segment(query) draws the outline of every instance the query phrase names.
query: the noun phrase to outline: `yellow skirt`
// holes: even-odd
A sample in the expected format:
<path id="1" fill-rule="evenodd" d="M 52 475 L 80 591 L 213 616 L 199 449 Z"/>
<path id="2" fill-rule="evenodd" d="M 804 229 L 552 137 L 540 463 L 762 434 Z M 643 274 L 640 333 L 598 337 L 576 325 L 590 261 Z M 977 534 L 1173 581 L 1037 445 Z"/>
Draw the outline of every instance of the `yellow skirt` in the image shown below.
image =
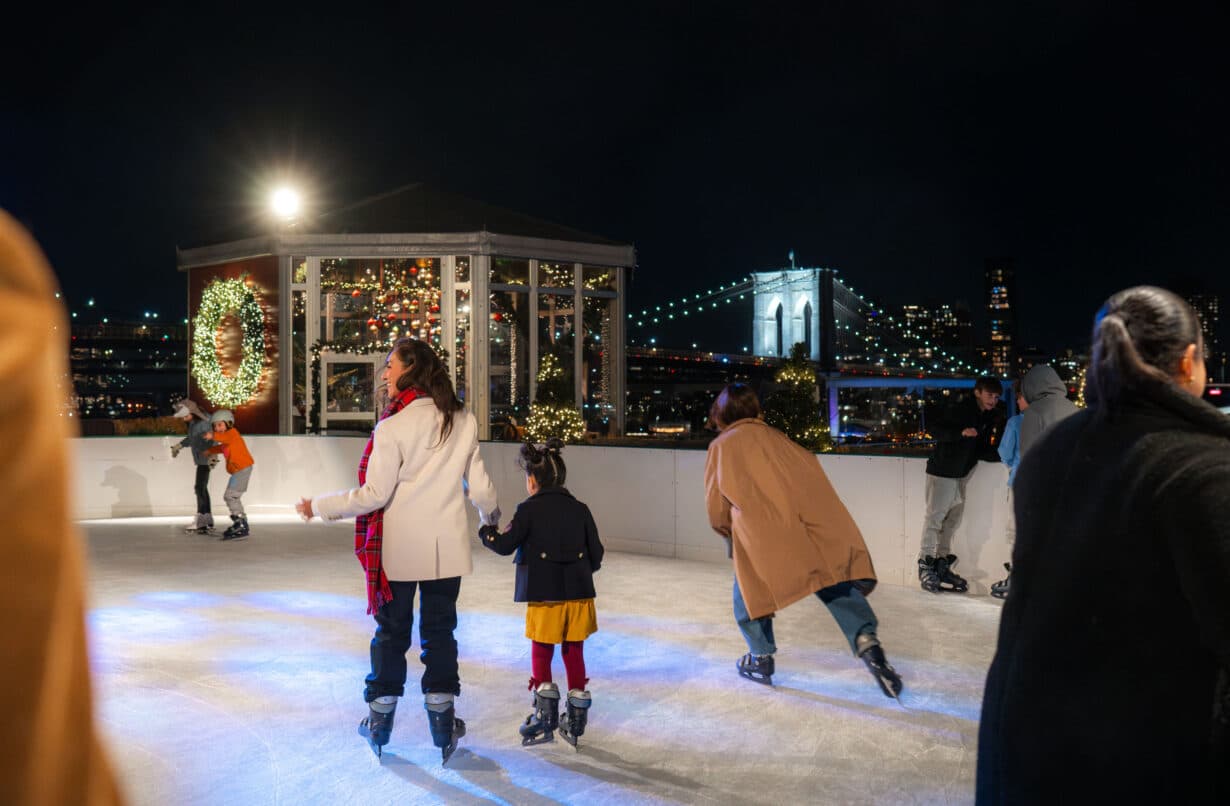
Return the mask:
<path id="1" fill-rule="evenodd" d="M 597 631 L 596 611 L 593 598 L 560 602 L 531 602 L 527 604 L 526 619 L 526 637 L 533 641 L 550 644 L 559 644 L 565 641 L 573 642 L 583 641 L 590 635 Z"/>

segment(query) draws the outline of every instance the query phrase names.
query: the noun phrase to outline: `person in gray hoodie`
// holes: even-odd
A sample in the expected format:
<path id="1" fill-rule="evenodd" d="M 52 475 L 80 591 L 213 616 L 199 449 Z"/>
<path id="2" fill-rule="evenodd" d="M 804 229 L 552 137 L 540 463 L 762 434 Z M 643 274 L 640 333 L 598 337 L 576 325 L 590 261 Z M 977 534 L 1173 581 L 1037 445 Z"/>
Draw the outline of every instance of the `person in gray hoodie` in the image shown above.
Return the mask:
<path id="1" fill-rule="evenodd" d="M 1031 446 L 1037 443 L 1044 433 L 1057 423 L 1079 411 L 1078 407 L 1067 398 L 1067 389 L 1053 368 L 1044 363 L 1031 368 L 1021 381 L 1021 391 L 1026 403 L 1020 416 L 1019 435 L 1017 439 L 1017 465 Z M 1004 563 L 1009 576 L 991 585 L 991 595 L 1002 599 L 1007 597 L 1010 591 L 1012 567 L 1010 563 Z M 1012 522 L 1010 533 L 1010 542 L 1016 531 L 1014 511 L 1008 515 Z M 1010 476 L 1009 487 L 1014 479 Z"/>
<path id="2" fill-rule="evenodd" d="M 1020 429 L 1020 453 L 1022 458 L 1050 427 L 1079 411 L 1077 406 L 1067 398 L 1067 389 L 1052 366 L 1041 364 L 1030 368 L 1022 382 L 1022 389 L 1029 406 L 1023 414 Z"/>

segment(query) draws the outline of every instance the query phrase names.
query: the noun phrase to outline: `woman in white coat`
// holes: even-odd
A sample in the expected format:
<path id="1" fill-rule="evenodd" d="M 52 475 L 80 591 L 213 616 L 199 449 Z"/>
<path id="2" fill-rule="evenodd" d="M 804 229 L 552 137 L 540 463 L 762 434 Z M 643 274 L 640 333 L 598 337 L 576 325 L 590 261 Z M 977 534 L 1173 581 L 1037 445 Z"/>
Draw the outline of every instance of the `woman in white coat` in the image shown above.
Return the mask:
<path id="1" fill-rule="evenodd" d="M 317 515 L 328 521 L 356 515 L 356 553 L 368 576 L 368 610 L 378 624 L 371 645 L 371 672 L 366 678 L 365 696 L 370 714 L 361 725 L 378 756 L 390 737 L 397 700 L 404 694 L 416 588 L 420 596 L 420 659 L 426 668 L 420 681 L 433 739 L 446 762 L 466 728 L 455 716 L 453 700 L 460 692 L 455 631 L 460 578 L 472 571 L 470 535 L 465 508 L 467 496 L 484 520 L 498 519 L 496 491 L 486 472 L 479 451 L 476 419 L 463 409 L 443 364 L 429 345 L 416 339 L 402 338 L 391 347 L 383 374 L 391 400 L 376 426 L 359 467 L 359 488 L 302 499 L 295 507 L 307 521 Z"/>

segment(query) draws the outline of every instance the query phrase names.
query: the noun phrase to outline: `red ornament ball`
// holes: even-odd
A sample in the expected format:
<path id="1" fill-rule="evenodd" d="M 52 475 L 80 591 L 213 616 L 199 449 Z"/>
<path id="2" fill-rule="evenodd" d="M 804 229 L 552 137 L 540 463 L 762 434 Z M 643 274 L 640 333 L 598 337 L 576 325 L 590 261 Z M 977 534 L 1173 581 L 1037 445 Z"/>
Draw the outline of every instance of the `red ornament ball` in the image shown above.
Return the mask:
<path id="1" fill-rule="evenodd" d="M 361 291 L 360 290 L 356 288 L 356 289 L 352 290 L 351 295 L 352 297 L 356 298 L 360 296 L 361 295 Z"/>

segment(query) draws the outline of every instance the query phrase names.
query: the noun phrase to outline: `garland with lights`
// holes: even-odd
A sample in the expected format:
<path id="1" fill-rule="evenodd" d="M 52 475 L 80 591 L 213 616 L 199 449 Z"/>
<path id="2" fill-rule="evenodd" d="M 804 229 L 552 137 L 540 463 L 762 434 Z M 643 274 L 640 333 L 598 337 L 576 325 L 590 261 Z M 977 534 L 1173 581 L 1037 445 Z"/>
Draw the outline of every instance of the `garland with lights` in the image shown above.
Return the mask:
<path id="1" fill-rule="evenodd" d="M 546 442 L 549 438 L 556 437 L 567 443 L 578 443 L 584 440 L 586 428 L 582 415 L 571 403 L 567 380 L 557 358 L 552 354 L 546 353 L 541 356 L 537 378 L 539 400 L 531 405 L 525 429 L 530 440 L 537 443 Z"/>
<path id="2" fill-rule="evenodd" d="M 207 399 L 217 407 L 236 408 L 250 401 L 258 391 L 264 374 L 265 354 L 264 315 L 254 290 L 242 279 L 216 280 L 205 288 L 194 324 L 192 355 L 192 374 Z M 217 331 L 223 317 L 232 312 L 236 313 L 242 326 L 242 357 L 236 376 L 231 378 L 223 372 L 218 358 Z"/>

